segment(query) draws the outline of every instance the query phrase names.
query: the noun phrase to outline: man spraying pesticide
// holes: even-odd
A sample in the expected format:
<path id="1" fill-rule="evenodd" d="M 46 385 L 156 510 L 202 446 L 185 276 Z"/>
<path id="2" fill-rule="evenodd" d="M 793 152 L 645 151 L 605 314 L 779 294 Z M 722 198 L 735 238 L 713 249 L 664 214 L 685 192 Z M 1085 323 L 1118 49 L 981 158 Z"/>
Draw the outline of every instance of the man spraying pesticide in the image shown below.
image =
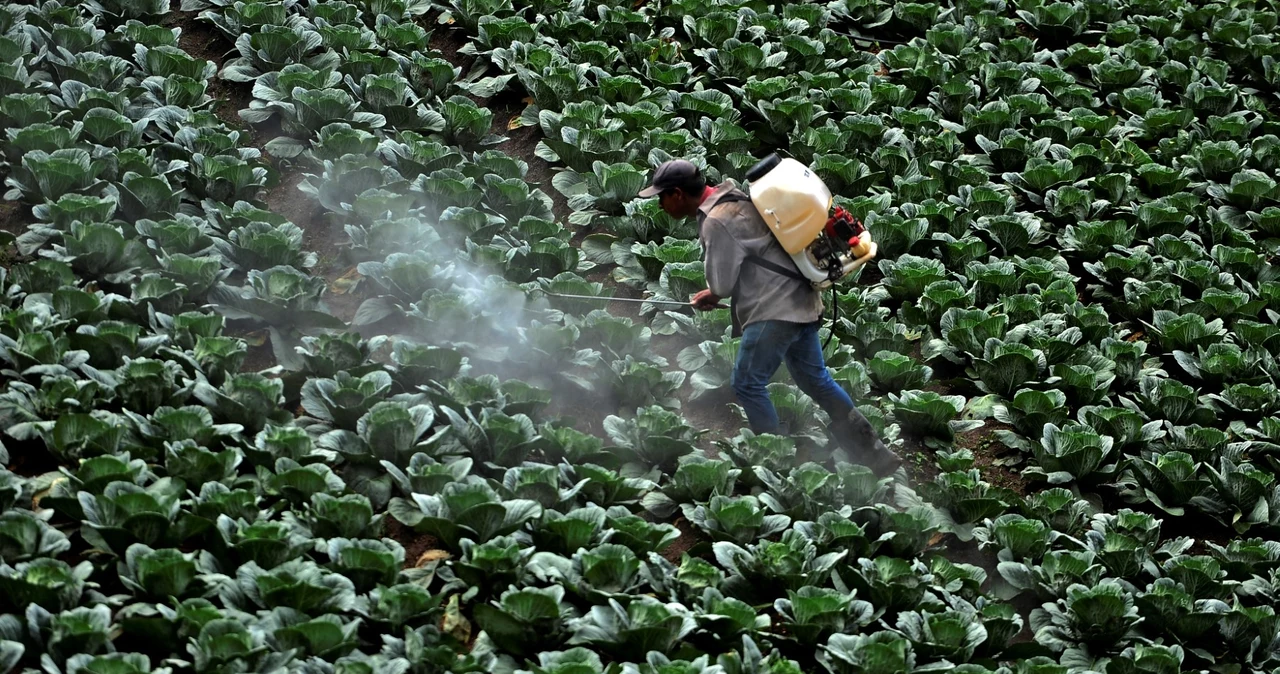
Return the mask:
<path id="1" fill-rule="evenodd" d="M 879 439 L 870 424 L 828 372 L 818 334 L 823 308 L 820 291 L 875 257 L 875 245 L 863 227 L 839 207 L 831 212 L 832 196 L 820 179 L 800 162 L 770 155 L 747 172 L 749 195 L 727 181 L 712 187 L 694 164 L 685 160 L 669 160 L 655 170 L 650 185 L 638 194 L 644 198 L 657 197 L 663 210 L 674 218 L 697 217 L 708 288 L 695 294 L 691 301 L 694 309 L 711 310 L 724 298 L 730 298 L 734 337 L 741 337 L 731 384 L 754 433 L 784 433 L 766 387 L 783 362 L 799 388 L 823 408 L 832 420 L 831 432 L 853 461 L 867 466 L 881 476 L 894 472 L 902 460 Z"/>

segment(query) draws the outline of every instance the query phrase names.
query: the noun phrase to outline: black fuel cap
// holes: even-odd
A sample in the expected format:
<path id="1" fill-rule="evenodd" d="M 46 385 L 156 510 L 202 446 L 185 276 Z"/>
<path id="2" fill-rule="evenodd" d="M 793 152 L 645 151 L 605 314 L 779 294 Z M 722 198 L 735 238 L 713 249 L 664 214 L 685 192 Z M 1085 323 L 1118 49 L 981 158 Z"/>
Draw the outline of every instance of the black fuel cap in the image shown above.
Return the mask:
<path id="1" fill-rule="evenodd" d="M 745 178 L 749 181 L 754 182 L 768 173 L 776 167 L 781 162 L 781 157 L 775 152 L 762 159 L 745 172 Z"/>

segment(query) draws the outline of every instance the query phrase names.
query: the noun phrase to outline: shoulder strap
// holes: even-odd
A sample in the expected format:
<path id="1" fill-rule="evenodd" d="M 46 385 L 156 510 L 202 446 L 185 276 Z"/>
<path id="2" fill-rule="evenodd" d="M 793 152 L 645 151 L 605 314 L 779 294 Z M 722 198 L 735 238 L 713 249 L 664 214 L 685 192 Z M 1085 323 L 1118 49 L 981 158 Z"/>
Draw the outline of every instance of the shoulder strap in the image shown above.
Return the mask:
<path id="1" fill-rule="evenodd" d="M 789 269 L 763 258 L 753 255 L 747 255 L 744 262 L 750 262 L 774 272 L 799 281 L 808 282 L 808 278 L 799 273 L 798 270 Z"/>
<path id="2" fill-rule="evenodd" d="M 790 269 L 755 255 L 747 255 L 744 262 L 753 263 L 775 273 L 807 283 L 809 279 L 801 274 L 793 263 Z M 740 202 L 747 202 L 751 201 L 750 197 L 737 190 L 724 194 L 717 202 L 716 207 L 723 203 Z"/>

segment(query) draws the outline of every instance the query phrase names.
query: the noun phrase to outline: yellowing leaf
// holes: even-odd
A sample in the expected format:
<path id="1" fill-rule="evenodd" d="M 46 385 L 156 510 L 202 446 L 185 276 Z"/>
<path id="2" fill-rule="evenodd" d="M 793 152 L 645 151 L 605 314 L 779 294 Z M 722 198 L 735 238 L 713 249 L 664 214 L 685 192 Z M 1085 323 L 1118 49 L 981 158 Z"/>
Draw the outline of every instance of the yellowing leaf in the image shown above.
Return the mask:
<path id="1" fill-rule="evenodd" d="M 67 481 L 69 478 L 63 476 L 52 481 L 48 487 L 34 494 L 32 498 L 32 508 L 37 511 L 41 510 L 40 505 L 41 500 L 50 493 L 53 487 L 58 483 Z"/>
<path id="2" fill-rule="evenodd" d="M 469 643 L 471 635 L 471 624 L 462 614 L 460 608 L 460 595 L 454 594 L 450 598 L 441 621 L 440 629 L 464 644 Z"/>
<path id="3" fill-rule="evenodd" d="M 438 549 L 429 549 L 422 553 L 416 561 L 415 566 L 419 568 L 423 567 L 434 562 L 446 560 L 451 558 L 451 554 L 447 551 Z"/>
<path id="4" fill-rule="evenodd" d="M 329 287 L 330 291 L 338 295 L 346 294 L 364 277 L 358 273 L 357 268 L 353 266 L 332 282 Z"/>

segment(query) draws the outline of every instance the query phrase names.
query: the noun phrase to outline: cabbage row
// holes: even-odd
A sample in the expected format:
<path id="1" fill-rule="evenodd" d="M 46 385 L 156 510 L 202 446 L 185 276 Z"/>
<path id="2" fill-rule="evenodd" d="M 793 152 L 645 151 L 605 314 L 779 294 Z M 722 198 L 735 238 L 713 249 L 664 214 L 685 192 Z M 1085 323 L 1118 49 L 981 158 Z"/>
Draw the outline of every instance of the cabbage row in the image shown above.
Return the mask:
<path id="1" fill-rule="evenodd" d="M 832 363 L 847 388 L 865 399 L 868 383 L 887 395 L 878 407 L 903 433 L 947 443 L 972 397 L 980 397 L 1004 428 L 1000 439 L 1026 455 L 1029 476 L 1154 506 L 1169 514 L 1209 517 L 1239 532 L 1277 524 L 1276 455 L 1275 274 L 1268 260 L 1273 250 L 1278 136 L 1265 99 L 1274 65 L 1271 8 L 1179 3 L 958 3 L 948 8 L 916 3 L 790 4 L 774 13 L 759 3 L 682 2 L 653 13 L 610 7 L 576 13 L 555 4 L 460 4 L 449 18 L 476 24 L 473 52 L 521 81 L 533 100 L 521 116 L 546 134 L 537 153 L 560 167 L 552 183 L 576 211 L 570 221 L 603 229 L 584 244 L 593 261 L 617 264 L 615 277 L 669 299 L 702 281 L 693 248 L 661 218 L 646 231 L 650 206 L 630 200 L 647 167 L 673 156 L 693 157 L 713 178 L 737 175 L 764 150 L 779 148 L 812 165 L 881 242 L 880 283 L 839 296 L 842 312 L 835 337 L 863 358 Z M 876 55 L 857 49 L 850 30 L 920 36 Z M 696 332 L 695 321 L 668 315 L 654 330 Z M 923 389 L 931 377 L 953 383 L 957 398 Z M 901 358 L 917 350 L 927 370 Z M 726 359 L 712 381 L 723 385 Z"/>
<path id="2" fill-rule="evenodd" d="M 53 2 L 0 9 L 7 198 L 29 205 L 32 224 L 13 242 L 24 259 L 0 279 L 1 410 L 11 471 L 0 472 L 0 662 L 6 671 L 703 673 L 788 672 L 1274 672 L 1280 665 L 1277 522 L 1274 274 L 1268 261 L 1277 163 L 1268 96 L 1276 13 L 1271 5 L 1133 2 L 916 4 L 606 3 L 247 1 L 183 4 L 235 48 L 222 66 L 186 54 L 166 3 Z M 770 389 L 794 435 L 712 437 L 681 416 L 682 400 L 724 391 L 735 352 L 726 314 L 646 311 L 636 320 L 546 292 L 609 296 L 614 288 L 587 276 L 601 270 L 655 298 L 683 300 L 704 285 L 694 231 L 634 197 L 651 167 L 674 155 L 697 160 L 713 179 L 732 178 L 773 147 L 811 163 L 882 242 L 880 270 L 843 287 L 827 362 L 892 444 L 921 441 L 934 449 L 939 478 L 915 489 L 843 462 L 833 470 L 796 459 L 824 446 L 823 413 L 783 378 Z M 211 112 L 213 78 L 245 83 L 253 97 L 240 119 L 279 132 L 262 147 L 306 174 L 300 186 L 346 234 L 364 298 L 350 326 L 330 315 L 301 230 L 260 201 L 279 176 L 261 153 Z M 543 132 L 537 149 L 573 214 L 559 223 L 549 193 L 528 183 L 529 160 L 502 152 L 504 121 L 485 102 L 506 91 L 530 98 L 517 122 Z M 1027 497 L 990 484 L 955 438 L 987 423 L 1041 484 Z M 244 373 L 244 329 L 266 329 L 279 367 Z M 469 70 L 433 47 L 429 16 L 468 35 Z M 564 413 L 565 398 L 595 403 L 604 433 L 580 431 Z M 912 40 L 874 55 L 848 34 L 859 29 Z M 948 553 L 974 540 L 995 574 Z M 1202 543 L 1177 533 L 1194 525 L 1237 537 Z M 653 349 L 667 338 L 688 342 L 673 364 Z"/>

